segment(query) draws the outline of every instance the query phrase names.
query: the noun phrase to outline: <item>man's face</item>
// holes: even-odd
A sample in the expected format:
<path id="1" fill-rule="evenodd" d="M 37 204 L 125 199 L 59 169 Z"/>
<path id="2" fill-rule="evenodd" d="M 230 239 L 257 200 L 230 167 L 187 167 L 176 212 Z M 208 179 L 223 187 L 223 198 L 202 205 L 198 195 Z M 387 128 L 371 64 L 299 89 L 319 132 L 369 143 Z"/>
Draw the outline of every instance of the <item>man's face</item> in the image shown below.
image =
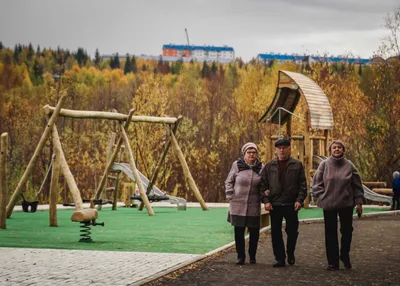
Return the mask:
<path id="1" fill-rule="evenodd" d="M 278 160 L 287 160 L 290 156 L 291 151 L 291 147 L 289 146 L 277 146 L 275 149 L 276 154 L 277 152 Z"/>

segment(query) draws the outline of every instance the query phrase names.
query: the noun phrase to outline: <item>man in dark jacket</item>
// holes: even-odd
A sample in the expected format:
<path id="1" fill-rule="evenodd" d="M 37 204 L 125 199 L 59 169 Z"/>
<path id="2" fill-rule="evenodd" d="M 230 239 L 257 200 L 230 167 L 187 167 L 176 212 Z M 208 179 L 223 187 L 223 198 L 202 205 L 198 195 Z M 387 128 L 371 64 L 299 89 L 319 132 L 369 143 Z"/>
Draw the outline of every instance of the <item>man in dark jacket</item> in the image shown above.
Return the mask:
<path id="1" fill-rule="evenodd" d="M 275 145 L 277 156 L 276 158 L 267 163 L 261 174 L 261 199 L 265 206 L 265 210 L 270 211 L 272 244 L 276 262 L 272 267 L 282 267 L 286 266 L 285 259 L 286 259 L 284 242 L 282 235 L 282 223 L 284 217 L 286 221 L 287 247 L 286 245 L 287 262 L 292 266 L 295 262 L 295 258 L 294 253 L 298 235 L 298 226 L 299 228 L 298 213 L 307 195 L 306 186 L 306 180 L 304 168 L 301 162 L 291 157 L 290 140 L 285 138 L 281 138 L 276 141 Z"/>

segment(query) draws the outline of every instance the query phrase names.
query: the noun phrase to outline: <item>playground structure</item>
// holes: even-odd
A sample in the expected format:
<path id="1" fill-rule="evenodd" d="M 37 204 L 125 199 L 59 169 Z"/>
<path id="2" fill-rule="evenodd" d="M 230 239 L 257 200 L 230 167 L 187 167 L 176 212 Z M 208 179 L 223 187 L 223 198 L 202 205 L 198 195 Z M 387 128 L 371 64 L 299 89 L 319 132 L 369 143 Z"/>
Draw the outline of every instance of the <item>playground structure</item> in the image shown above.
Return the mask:
<path id="1" fill-rule="evenodd" d="M 133 116 L 134 111 L 131 109 L 128 115 L 116 112 L 84 111 L 70 110 L 61 108 L 65 100 L 65 96 L 61 96 L 55 108 L 48 105 L 44 107 L 45 112 L 48 118 L 48 123 L 24 172 L 5 210 L 0 206 L 0 215 L 10 218 L 19 197 L 21 196 L 23 187 L 27 182 L 41 151 L 51 134 L 55 152 L 52 163 L 49 204 L 50 226 L 57 226 L 57 221 L 56 206 L 58 198 L 58 184 L 60 172 L 64 177 L 72 196 L 75 208 L 75 212 L 71 215 L 71 220 L 75 222 L 80 222 L 86 228 L 90 225 L 105 225 L 97 223 L 98 213 L 93 204 L 102 204 L 101 197 L 106 188 L 106 182 L 110 172 L 113 167 L 119 165 L 114 163 L 123 143 L 129 162 L 129 169 L 131 177 L 135 182 L 139 188 L 140 198 L 142 202 L 140 210 L 145 206 L 149 215 L 153 216 L 154 212 L 150 203 L 147 195 L 157 189 L 153 187 L 156 182 L 161 163 L 164 159 L 171 144 L 176 152 L 183 169 L 185 178 L 189 186 L 194 193 L 203 210 L 207 210 L 207 207 L 197 187 L 175 136 L 181 117 L 176 118 L 170 117 Z M 119 122 L 120 131 L 119 137 L 116 144 L 109 144 L 106 168 L 101 179 L 94 196 L 90 201 L 92 206 L 88 209 L 84 209 L 83 204 L 84 200 L 81 197 L 79 189 L 66 161 L 61 145 L 61 143 L 55 123 L 58 117 L 64 117 L 84 119 L 98 119 L 115 120 Z M 150 180 L 141 175 L 137 168 L 130 144 L 126 133 L 128 129 L 129 125 L 132 122 L 143 122 L 161 124 L 168 126 L 168 139 L 165 143 L 164 150 Z M 5 206 L 6 192 L 6 162 L 6 148 L 3 137 L 7 137 L 2 135 L 0 177 L 0 196 L 3 207 Z M 147 180 L 147 193 L 142 183 Z M 5 229 L 5 218 L 4 221 L 0 220 L 0 227 L 2 222 Z M 83 234 L 84 240 L 89 238 Z"/>
<path id="2" fill-rule="evenodd" d="M 334 123 L 332 110 L 327 97 L 320 87 L 312 80 L 306 76 L 298 73 L 280 70 L 278 77 L 278 83 L 273 101 L 258 122 L 266 123 L 267 134 L 266 161 L 271 160 L 274 156 L 274 141 L 282 136 L 281 129 L 282 125 L 286 124 L 286 130 L 285 135 L 291 138 L 292 156 L 300 160 L 303 164 L 305 169 L 307 184 L 309 190 L 311 179 L 321 161 L 327 159 L 329 152 L 329 144 L 332 138 L 332 132 Z M 391 204 L 391 197 L 381 195 L 372 191 L 363 184 L 365 198 L 372 201 Z M 296 117 L 304 122 L 304 135 L 292 135 L 292 116 Z M 306 104 L 303 117 L 293 114 L 302 96 Z M 272 124 L 278 125 L 278 135 L 272 134 Z M 304 203 L 306 208 L 309 207 L 310 199 L 308 195 Z"/>

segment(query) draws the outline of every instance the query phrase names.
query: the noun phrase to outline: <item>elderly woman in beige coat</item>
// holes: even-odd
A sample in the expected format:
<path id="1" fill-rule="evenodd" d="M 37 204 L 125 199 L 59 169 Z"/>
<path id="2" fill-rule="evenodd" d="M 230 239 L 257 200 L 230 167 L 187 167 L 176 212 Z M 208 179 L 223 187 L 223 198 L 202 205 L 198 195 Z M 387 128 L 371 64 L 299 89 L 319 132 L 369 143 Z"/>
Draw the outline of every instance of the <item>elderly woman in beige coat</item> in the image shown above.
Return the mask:
<path id="1" fill-rule="evenodd" d="M 229 201 L 229 210 L 228 221 L 234 226 L 234 230 L 237 256 L 237 264 L 241 265 L 245 263 L 245 228 L 248 228 L 250 234 L 248 255 L 250 256 L 250 264 L 256 264 L 256 254 L 259 237 L 260 225 L 260 182 L 261 178 L 260 174 L 263 167 L 262 163 L 258 159 L 258 149 L 255 143 L 247 142 L 241 149 L 243 156 L 233 163 L 231 169 L 225 182 L 225 189 L 226 197 Z"/>

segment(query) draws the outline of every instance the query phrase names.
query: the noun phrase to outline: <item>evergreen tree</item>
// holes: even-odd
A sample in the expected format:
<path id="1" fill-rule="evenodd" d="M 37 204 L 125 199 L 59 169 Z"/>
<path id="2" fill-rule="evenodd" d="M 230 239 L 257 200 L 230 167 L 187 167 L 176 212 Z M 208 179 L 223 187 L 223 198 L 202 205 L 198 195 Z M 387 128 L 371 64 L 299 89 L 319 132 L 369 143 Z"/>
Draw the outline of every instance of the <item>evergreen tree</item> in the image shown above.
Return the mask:
<path id="1" fill-rule="evenodd" d="M 359 76 L 362 76 L 362 64 L 359 64 L 358 71 Z"/>
<path id="2" fill-rule="evenodd" d="M 206 61 L 203 62 L 203 67 L 201 71 L 201 77 L 204 78 L 208 77 L 210 73 L 210 69 Z"/>
<path id="3" fill-rule="evenodd" d="M 132 72 L 135 73 L 137 72 L 136 58 L 133 54 L 131 61 Z"/>
<path id="4" fill-rule="evenodd" d="M 101 59 L 100 54 L 98 49 L 97 47 L 95 52 L 94 63 L 97 68 L 101 62 Z"/>
<path id="5" fill-rule="evenodd" d="M 126 60 L 124 70 L 124 74 L 126 74 L 132 72 L 132 64 L 131 59 L 128 53 L 126 56 Z"/>
<path id="6" fill-rule="evenodd" d="M 0 49 L 1 51 L 4 47 L 2 42 L 0 40 Z"/>
<path id="7" fill-rule="evenodd" d="M 147 67 L 146 64 L 143 64 L 142 69 L 143 72 L 147 71 Z"/>
<path id="8" fill-rule="evenodd" d="M 38 85 L 43 83 L 43 68 L 40 64 L 37 58 L 35 57 L 32 67 L 31 80 L 34 85 Z"/>
<path id="9" fill-rule="evenodd" d="M 17 43 L 14 48 L 14 52 L 13 57 L 15 63 L 18 63 L 19 61 L 19 49 Z"/>
<path id="10" fill-rule="evenodd" d="M 211 69 L 211 73 L 214 75 L 215 75 L 218 69 L 216 64 L 215 61 L 213 61 Z"/>
<path id="11" fill-rule="evenodd" d="M 35 53 L 31 43 L 29 43 L 27 57 L 27 58 L 29 62 L 32 58 L 34 54 Z"/>
<path id="12" fill-rule="evenodd" d="M 40 46 L 39 44 L 37 47 L 36 54 L 36 56 L 39 57 L 41 53 Z"/>
<path id="13" fill-rule="evenodd" d="M 86 51 L 82 48 L 79 47 L 75 56 L 75 57 L 78 62 L 79 66 L 83 66 L 86 65 L 87 59 L 88 61 L 88 56 Z"/>
<path id="14" fill-rule="evenodd" d="M 120 64 L 119 55 L 117 52 L 114 57 L 114 65 L 113 69 L 118 69 L 120 68 Z"/>

